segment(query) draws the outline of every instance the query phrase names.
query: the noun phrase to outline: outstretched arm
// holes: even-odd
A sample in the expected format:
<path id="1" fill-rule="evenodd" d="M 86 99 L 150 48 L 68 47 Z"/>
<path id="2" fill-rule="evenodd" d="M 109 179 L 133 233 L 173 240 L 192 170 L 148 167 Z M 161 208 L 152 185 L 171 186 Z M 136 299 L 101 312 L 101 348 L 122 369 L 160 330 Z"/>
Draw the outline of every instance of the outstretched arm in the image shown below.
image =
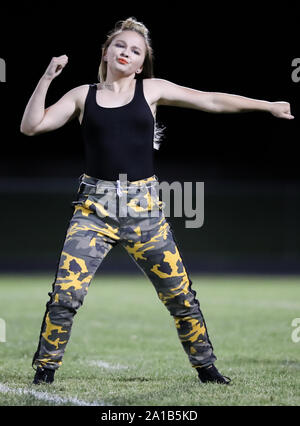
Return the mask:
<path id="1" fill-rule="evenodd" d="M 170 82 L 166 80 L 157 79 L 153 79 L 157 93 L 157 105 L 169 105 L 202 110 L 207 112 L 220 113 L 237 113 L 260 110 L 269 112 L 275 116 L 280 118 L 291 119 L 295 117 L 291 115 L 290 104 L 287 102 L 272 102 L 254 99 L 232 94 L 213 92 L 205 92 L 181 86 Z"/>

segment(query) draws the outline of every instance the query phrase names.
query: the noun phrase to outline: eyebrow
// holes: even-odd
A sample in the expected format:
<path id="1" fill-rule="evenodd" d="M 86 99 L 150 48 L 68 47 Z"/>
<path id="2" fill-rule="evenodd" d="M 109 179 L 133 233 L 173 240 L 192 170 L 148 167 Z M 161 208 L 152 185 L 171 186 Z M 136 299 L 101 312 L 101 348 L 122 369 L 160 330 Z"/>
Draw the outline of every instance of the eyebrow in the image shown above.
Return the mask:
<path id="1" fill-rule="evenodd" d="M 120 39 L 116 39 L 116 42 L 119 41 L 124 43 L 127 44 L 125 40 Z M 132 46 L 132 47 L 137 49 L 141 51 L 143 50 L 139 47 L 137 46 Z"/>

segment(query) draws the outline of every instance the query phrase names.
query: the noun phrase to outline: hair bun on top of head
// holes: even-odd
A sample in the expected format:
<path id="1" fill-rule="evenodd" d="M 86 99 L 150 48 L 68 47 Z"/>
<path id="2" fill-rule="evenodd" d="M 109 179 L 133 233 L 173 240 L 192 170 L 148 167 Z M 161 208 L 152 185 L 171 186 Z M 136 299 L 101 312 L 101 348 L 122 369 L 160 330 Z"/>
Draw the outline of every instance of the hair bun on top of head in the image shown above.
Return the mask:
<path id="1" fill-rule="evenodd" d="M 144 36 L 146 38 L 148 38 L 149 34 L 149 32 L 145 25 L 141 22 L 137 21 L 135 17 L 131 17 L 124 20 L 118 21 L 116 25 L 116 28 L 123 30 L 130 30 L 138 32 Z"/>

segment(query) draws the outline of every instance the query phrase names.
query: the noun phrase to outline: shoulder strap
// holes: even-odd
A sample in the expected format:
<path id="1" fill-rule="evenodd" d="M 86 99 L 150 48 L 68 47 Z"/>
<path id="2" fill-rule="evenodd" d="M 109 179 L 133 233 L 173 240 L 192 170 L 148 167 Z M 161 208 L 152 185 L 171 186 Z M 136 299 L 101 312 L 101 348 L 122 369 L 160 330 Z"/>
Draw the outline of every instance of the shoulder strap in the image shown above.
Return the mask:
<path id="1" fill-rule="evenodd" d="M 96 96 L 97 84 L 98 83 L 92 83 L 94 84 L 89 84 L 89 89 L 87 95 L 87 99 L 91 99 L 95 94 Z"/>
<path id="2" fill-rule="evenodd" d="M 143 92 L 143 80 L 138 78 L 136 80 L 136 91 L 138 94 L 142 94 Z"/>

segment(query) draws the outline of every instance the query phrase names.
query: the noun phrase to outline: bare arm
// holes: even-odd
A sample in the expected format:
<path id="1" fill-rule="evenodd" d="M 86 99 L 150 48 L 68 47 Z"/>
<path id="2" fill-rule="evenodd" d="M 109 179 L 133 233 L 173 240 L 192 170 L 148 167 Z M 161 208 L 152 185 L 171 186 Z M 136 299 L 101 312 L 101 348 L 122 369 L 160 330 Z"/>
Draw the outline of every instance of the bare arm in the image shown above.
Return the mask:
<path id="1" fill-rule="evenodd" d="M 236 113 L 259 110 L 269 112 L 277 117 L 289 119 L 294 119 L 290 112 L 290 104 L 287 102 L 270 102 L 262 100 L 253 99 L 237 95 L 214 92 L 204 92 L 177 85 L 166 80 L 154 79 L 156 88 L 158 101 L 158 105 L 170 105 L 189 108 L 199 109 L 207 112 L 220 113 Z"/>
<path id="2" fill-rule="evenodd" d="M 67 93 L 57 102 L 45 110 L 45 101 L 47 92 L 50 85 L 54 78 L 59 75 L 68 61 L 67 57 L 64 55 L 60 57 L 52 59 L 44 75 L 42 76 L 25 109 L 21 123 L 20 131 L 28 136 L 32 136 L 37 134 L 54 130 L 62 126 L 76 115 L 78 111 L 77 104 L 77 100 L 80 88 L 73 89 Z"/>

